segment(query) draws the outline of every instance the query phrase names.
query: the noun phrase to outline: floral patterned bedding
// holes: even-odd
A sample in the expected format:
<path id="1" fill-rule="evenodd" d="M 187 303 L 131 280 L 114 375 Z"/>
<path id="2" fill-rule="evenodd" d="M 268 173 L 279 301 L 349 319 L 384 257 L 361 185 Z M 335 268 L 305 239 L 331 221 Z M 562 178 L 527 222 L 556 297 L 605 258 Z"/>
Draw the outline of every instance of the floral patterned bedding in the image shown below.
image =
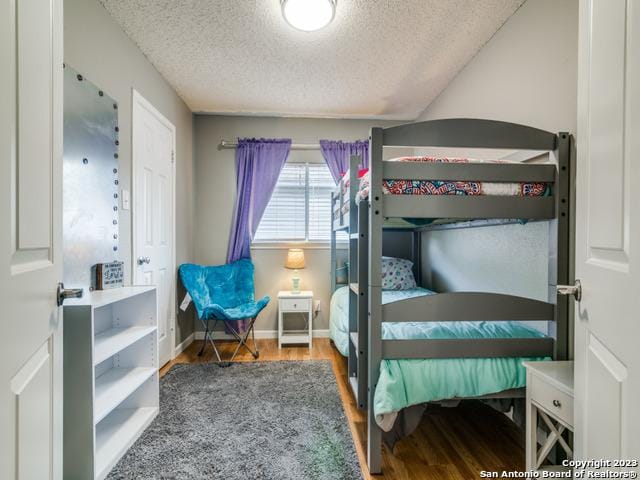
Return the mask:
<path id="1" fill-rule="evenodd" d="M 465 181 L 430 180 L 418 180 L 405 179 L 401 180 L 383 180 L 382 190 L 384 194 L 397 195 L 479 195 L 502 196 L 545 196 L 550 194 L 551 184 L 536 182 L 522 182 L 518 183 L 500 182 L 485 182 L 469 180 Z M 400 157 L 388 161 L 444 163 L 511 163 L 503 160 L 480 160 L 464 158 L 455 158 L 422 156 L 420 157 Z M 368 198 L 370 181 L 370 171 L 360 171 L 360 183 L 356 201 Z M 342 184 L 346 191 L 349 181 L 348 181 L 348 171 Z M 348 210 L 348 202 L 345 209 Z"/>

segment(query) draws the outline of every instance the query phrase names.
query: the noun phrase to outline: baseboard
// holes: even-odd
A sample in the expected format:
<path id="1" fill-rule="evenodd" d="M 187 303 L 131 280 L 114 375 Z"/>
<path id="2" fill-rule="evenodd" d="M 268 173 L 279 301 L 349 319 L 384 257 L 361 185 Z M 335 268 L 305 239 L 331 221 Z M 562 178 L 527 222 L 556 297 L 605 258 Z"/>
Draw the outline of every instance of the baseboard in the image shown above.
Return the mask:
<path id="1" fill-rule="evenodd" d="M 277 339 L 278 335 L 277 330 L 255 330 L 255 338 L 260 339 Z M 216 340 L 234 340 L 233 336 L 222 331 L 215 331 L 213 337 Z M 318 329 L 312 331 L 313 338 L 329 338 L 329 329 Z M 197 331 L 193 334 L 195 340 L 200 340 L 204 339 L 204 331 Z"/>
<path id="2" fill-rule="evenodd" d="M 175 347 L 174 352 L 174 358 L 184 351 L 185 351 L 188 346 L 196 339 L 196 334 L 199 332 L 194 332 L 188 336 L 185 340 Z"/>

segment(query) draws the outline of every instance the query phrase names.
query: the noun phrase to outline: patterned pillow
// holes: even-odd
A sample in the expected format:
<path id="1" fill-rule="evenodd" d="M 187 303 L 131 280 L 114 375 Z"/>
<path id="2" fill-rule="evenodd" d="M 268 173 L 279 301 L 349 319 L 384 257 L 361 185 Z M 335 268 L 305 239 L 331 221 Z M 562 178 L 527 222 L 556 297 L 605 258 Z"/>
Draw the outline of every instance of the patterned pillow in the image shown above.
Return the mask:
<path id="1" fill-rule="evenodd" d="M 410 261 L 405 259 L 392 257 L 386 257 L 382 256 L 382 290 L 405 290 L 418 287 L 417 286 L 412 270 L 413 263 Z"/>

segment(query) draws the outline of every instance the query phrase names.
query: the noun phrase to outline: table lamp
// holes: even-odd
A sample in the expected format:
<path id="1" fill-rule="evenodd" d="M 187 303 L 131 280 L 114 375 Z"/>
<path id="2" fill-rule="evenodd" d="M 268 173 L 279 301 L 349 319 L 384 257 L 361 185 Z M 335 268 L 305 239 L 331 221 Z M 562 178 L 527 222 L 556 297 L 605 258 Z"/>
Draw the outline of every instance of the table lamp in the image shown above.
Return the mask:
<path id="1" fill-rule="evenodd" d="M 285 263 L 285 268 L 292 269 L 294 270 L 292 281 L 292 287 L 291 294 L 300 294 L 300 279 L 298 273 L 298 269 L 305 268 L 305 261 L 304 252 L 302 249 L 295 248 L 289 249 Z"/>

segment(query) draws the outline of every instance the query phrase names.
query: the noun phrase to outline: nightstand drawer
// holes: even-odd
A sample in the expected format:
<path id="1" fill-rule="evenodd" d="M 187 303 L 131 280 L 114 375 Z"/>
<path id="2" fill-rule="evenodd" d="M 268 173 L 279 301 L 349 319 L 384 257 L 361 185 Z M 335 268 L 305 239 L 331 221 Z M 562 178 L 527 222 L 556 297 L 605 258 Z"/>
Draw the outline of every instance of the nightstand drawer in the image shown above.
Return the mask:
<path id="1" fill-rule="evenodd" d="M 562 391 L 532 375 L 531 378 L 531 385 L 526 386 L 531 389 L 531 400 L 560 420 L 572 428 L 573 424 L 573 398 L 569 395 Z"/>
<path id="2" fill-rule="evenodd" d="M 284 311 L 302 311 L 307 312 L 310 308 L 311 303 L 311 299 L 307 298 L 295 299 L 290 299 L 280 299 L 280 308 Z"/>

